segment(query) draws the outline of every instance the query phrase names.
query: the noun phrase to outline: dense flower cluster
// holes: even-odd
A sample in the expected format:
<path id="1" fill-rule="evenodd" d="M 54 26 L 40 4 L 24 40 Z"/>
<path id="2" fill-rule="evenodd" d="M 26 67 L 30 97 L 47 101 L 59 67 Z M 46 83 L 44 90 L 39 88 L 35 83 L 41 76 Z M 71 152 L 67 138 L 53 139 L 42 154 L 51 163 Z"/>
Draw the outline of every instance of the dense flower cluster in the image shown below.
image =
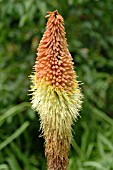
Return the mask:
<path id="1" fill-rule="evenodd" d="M 46 16 L 48 19 L 46 30 L 39 45 L 38 50 L 37 56 L 35 64 L 35 70 L 33 75 L 31 75 L 32 87 L 31 85 L 32 97 L 32 107 L 40 114 L 41 127 L 43 131 L 43 135 L 45 139 L 46 144 L 45 145 L 45 153 L 47 157 L 48 169 L 51 170 L 67 170 L 68 162 L 68 154 L 72 135 L 71 128 L 73 122 L 77 117 L 79 109 L 80 111 L 82 101 L 81 100 L 82 97 L 78 83 L 76 79 L 76 74 L 73 68 L 73 63 L 71 55 L 69 52 L 68 47 L 65 36 L 64 26 L 64 21 L 62 17 L 57 11 L 52 12 L 48 12 L 48 15 Z"/>
<path id="2" fill-rule="evenodd" d="M 38 55 L 35 67 L 36 69 L 36 75 L 38 80 L 40 78 L 50 82 L 53 86 L 53 87 L 57 87 L 60 89 L 62 88 L 69 91 L 70 89 L 71 91 L 74 84 L 75 74 L 72 67 L 73 67 L 72 64 L 73 66 L 72 58 L 68 50 L 66 41 L 64 29 L 63 25 L 64 21 L 60 14 L 59 16 L 57 11 L 55 12 L 50 12 L 49 15 L 49 19 L 47 23 L 47 28 L 45 32 L 38 48 Z"/>

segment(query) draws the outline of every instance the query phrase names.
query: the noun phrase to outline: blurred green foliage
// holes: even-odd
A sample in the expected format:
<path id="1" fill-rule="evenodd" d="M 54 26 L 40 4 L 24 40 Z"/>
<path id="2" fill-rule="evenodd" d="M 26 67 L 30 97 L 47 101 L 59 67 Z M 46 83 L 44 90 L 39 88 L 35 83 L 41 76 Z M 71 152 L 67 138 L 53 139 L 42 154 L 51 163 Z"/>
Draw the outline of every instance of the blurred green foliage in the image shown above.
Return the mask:
<path id="1" fill-rule="evenodd" d="M 28 92 L 29 86 L 29 81 L 28 77 L 32 71 L 32 67 L 34 64 L 36 50 L 45 28 L 46 19 L 44 17 L 47 11 L 53 11 L 58 9 L 59 13 L 65 18 L 65 26 L 67 34 L 67 40 L 69 45 L 69 49 L 73 57 L 75 64 L 75 70 L 77 71 L 78 79 L 84 83 L 81 87 L 84 97 L 83 109 L 81 113 L 81 118 L 73 126 L 73 138 L 69 158 L 69 170 L 113 170 L 113 88 L 113 30 L 112 26 L 113 16 L 113 0 L 65 0 L 60 1 L 25 0 L 0 0 L 0 127 L 0 170 L 46 170 L 46 159 L 44 156 L 44 140 L 40 136 L 38 115 L 30 108 Z"/>

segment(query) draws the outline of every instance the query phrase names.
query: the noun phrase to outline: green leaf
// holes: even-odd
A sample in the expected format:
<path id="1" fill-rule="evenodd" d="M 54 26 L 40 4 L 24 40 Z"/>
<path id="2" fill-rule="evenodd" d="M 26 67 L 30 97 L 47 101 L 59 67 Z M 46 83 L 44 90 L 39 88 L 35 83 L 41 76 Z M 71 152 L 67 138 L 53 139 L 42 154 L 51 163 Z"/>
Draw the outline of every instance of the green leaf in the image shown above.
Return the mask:
<path id="1" fill-rule="evenodd" d="M 9 144 L 15 139 L 22 134 L 29 125 L 29 122 L 27 121 L 19 127 L 11 136 L 7 137 L 7 139 L 1 143 L 0 144 L 0 150 L 1 150 L 7 146 Z"/>
<path id="2" fill-rule="evenodd" d="M 0 164 L 0 170 L 8 170 L 8 168 L 7 164 Z"/>
<path id="3" fill-rule="evenodd" d="M 30 107 L 30 103 L 26 102 L 24 102 L 22 103 L 17 105 L 8 110 L 8 111 L 0 116 L 0 125 L 2 125 L 7 118 L 10 117 L 11 117 L 18 113 L 19 110 L 19 112 L 23 110 L 27 107 Z"/>
<path id="4" fill-rule="evenodd" d="M 110 149 L 113 153 L 113 146 L 112 142 L 108 139 L 106 138 L 108 137 L 106 137 L 101 134 L 99 134 L 98 137 L 101 141 L 102 143 L 106 145 L 108 149 Z"/>
<path id="5" fill-rule="evenodd" d="M 84 162 L 83 165 L 85 167 L 94 167 L 100 170 L 100 169 L 103 170 L 104 170 L 104 168 L 99 162 L 91 161 L 87 161 L 89 162 Z"/>

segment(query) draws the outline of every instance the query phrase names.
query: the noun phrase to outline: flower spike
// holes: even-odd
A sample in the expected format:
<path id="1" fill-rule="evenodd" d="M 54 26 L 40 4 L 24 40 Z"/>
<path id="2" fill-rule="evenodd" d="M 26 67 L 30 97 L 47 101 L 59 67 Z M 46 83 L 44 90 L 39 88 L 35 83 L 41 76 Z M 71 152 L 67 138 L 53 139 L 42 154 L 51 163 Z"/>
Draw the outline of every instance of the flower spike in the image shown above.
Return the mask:
<path id="1" fill-rule="evenodd" d="M 82 94 L 81 94 L 78 82 L 76 79 L 76 74 L 73 68 L 73 63 L 71 55 L 68 49 L 67 42 L 65 36 L 64 24 L 64 20 L 57 10 L 53 12 L 48 12 L 48 15 L 45 17 L 49 19 L 48 20 L 44 34 L 38 48 L 37 58 L 36 58 L 34 74 L 30 76 L 32 83 L 31 89 L 32 93 L 32 108 L 38 112 L 40 116 L 41 127 L 43 132 L 43 135 L 45 139 L 45 153 L 47 160 L 48 170 L 67 170 L 68 164 L 68 156 L 72 135 L 72 130 L 71 125 L 72 127 L 73 122 L 77 117 L 80 114 L 78 113 L 81 108 L 82 100 Z"/>

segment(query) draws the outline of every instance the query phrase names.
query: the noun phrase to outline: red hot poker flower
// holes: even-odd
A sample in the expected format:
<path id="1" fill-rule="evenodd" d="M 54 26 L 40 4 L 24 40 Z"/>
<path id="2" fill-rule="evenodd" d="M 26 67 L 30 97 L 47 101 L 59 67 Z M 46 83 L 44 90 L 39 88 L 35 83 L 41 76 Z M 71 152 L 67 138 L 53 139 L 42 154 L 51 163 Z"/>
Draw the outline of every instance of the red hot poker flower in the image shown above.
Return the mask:
<path id="1" fill-rule="evenodd" d="M 73 63 L 71 55 L 68 49 L 67 40 L 66 42 L 64 27 L 64 21 L 61 15 L 60 15 L 57 10 L 53 12 L 48 12 L 48 15 L 46 16 L 48 19 L 46 30 L 39 45 L 38 50 L 37 56 L 35 64 L 35 71 L 33 75 L 31 75 L 31 80 L 33 85 L 31 86 L 32 96 L 32 107 L 39 113 L 41 122 L 41 127 L 43 131 L 43 135 L 45 139 L 46 144 L 45 145 L 45 153 L 47 157 L 48 170 L 67 170 L 68 164 L 68 154 L 72 135 L 71 128 L 73 122 L 77 117 L 79 109 L 80 111 L 82 100 L 81 102 L 82 96 L 78 83 L 76 79 L 76 74 L 73 68 Z"/>

